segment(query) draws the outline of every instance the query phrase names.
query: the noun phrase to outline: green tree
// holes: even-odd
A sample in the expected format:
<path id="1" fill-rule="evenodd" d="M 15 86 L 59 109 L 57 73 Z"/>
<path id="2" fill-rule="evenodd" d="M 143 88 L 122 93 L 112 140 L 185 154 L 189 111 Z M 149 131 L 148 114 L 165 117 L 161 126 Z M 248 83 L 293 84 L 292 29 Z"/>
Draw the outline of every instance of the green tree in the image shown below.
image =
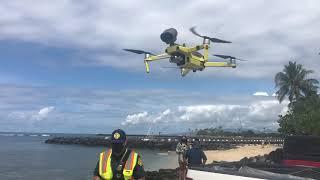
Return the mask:
<path id="1" fill-rule="evenodd" d="M 277 130 L 281 133 L 287 135 L 293 134 L 296 135 L 320 135 L 320 97 L 317 95 L 313 95 L 311 96 L 303 97 L 301 98 L 290 106 L 289 110 L 286 115 L 282 116 L 281 115 L 279 120 L 278 120 L 280 128 Z"/>
<path id="2" fill-rule="evenodd" d="M 316 94 L 318 86 L 317 88 L 316 84 L 320 83 L 315 79 L 307 79 L 307 76 L 314 72 L 313 71 L 304 69 L 302 65 L 295 62 L 293 62 L 289 61 L 289 64 L 284 67 L 283 71 L 276 74 L 275 79 L 276 88 L 278 88 L 276 95 L 280 103 L 283 101 L 286 96 L 288 96 L 290 103 L 291 103 L 297 100 L 302 97 L 306 96 L 310 96 L 314 94 Z"/>

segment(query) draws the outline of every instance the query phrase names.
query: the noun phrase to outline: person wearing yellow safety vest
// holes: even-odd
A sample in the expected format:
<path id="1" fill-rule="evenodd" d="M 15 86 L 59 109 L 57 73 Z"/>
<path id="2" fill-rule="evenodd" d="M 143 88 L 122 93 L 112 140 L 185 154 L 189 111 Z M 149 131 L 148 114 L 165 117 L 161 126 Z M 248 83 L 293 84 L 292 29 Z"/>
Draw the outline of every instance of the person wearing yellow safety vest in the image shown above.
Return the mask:
<path id="1" fill-rule="evenodd" d="M 100 154 L 93 176 L 93 180 L 134 180 L 132 179 L 141 180 L 145 180 L 145 173 L 142 160 L 139 154 L 133 150 L 127 149 L 127 139 L 126 134 L 122 129 L 118 129 L 113 131 L 111 137 L 111 144 L 112 148 L 108 150 L 101 153 Z"/>

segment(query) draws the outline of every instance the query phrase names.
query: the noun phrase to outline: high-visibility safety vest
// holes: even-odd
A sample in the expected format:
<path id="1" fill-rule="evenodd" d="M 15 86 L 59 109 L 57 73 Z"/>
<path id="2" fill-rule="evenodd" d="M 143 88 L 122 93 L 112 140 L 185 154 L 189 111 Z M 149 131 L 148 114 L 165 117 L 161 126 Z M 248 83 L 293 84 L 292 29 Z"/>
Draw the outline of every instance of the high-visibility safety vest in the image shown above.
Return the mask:
<path id="1" fill-rule="evenodd" d="M 111 157 L 112 151 L 110 148 L 109 150 L 104 152 L 100 153 L 99 167 L 99 176 L 105 180 L 112 180 L 113 176 L 113 173 L 111 165 Z M 138 155 L 137 153 L 136 153 L 132 150 L 125 164 L 123 171 L 123 175 L 125 180 L 129 180 L 133 179 L 133 171 L 137 163 Z"/>

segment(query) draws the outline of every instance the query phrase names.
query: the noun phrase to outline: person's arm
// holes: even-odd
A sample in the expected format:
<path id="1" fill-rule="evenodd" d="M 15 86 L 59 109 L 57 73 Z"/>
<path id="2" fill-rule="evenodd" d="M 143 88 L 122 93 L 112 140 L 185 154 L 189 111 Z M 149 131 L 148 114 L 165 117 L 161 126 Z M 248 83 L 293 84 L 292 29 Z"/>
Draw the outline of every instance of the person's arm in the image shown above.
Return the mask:
<path id="1" fill-rule="evenodd" d="M 207 158 L 203 150 L 202 153 L 202 158 L 203 162 L 202 160 L 203 164 L 204 165 L 205 165 L 207 160 Z"/>
<path id="2" fill-rule="evenodd" d="M 100 180 L 99 169 L 99 159 L 93 173 L 93 180 Z"/>
<path id="3" fill-rule="evenodd" d="M 181 147 L 179 142 L 176 147 L 176 153 L 179 154 L 182 152 Z"/>
<path id="4" fill-rule="evenodd" d="M 99 176 L 93 176 L 93 180 L 101 180 Z"/>
<path id="5" fill-rule="evenodd" d="M 188 149 L 183 155 L 184 160 L 187 164 L 188 163 L 189 153 L 190 153 L 190 149 Z"/>
<path id="6" fill-rule="evenodd" d="M 138 158 L 137 163 L 135 167 L 133 172 L 133 176 L 135 180 L 145 180 L 145 173 L 142 159 L 139 154 Z"/>
<path id="7" fill-rule="evenodd" d="M 205 158 L 203 161 L 203 165 L 205 165 L 207 160 Z"/>

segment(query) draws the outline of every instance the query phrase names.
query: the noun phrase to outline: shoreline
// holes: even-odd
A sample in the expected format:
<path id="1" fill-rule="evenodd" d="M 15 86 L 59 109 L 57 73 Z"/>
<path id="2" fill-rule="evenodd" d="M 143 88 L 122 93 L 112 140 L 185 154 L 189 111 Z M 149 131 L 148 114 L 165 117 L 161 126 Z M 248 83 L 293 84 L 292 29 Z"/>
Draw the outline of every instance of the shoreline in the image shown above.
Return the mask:
<path id="1" fill-rule="evenodd" d="M 207 157 L 207 162 L 210 163 L 214 161 L 219 161 L 217 162 L 223 161 L 228 162 L 239 161 L 244 158 L 247 157 L 251 157 L 268 154 L 273 151 L 280 147 L 279 146 L 271 145 L 263 145 L 265 146 L 259 145 L 244 145 L 242 146 L 238 146 L 235 148 L 224 150 L 214 150 L 204 151 Z"/>

